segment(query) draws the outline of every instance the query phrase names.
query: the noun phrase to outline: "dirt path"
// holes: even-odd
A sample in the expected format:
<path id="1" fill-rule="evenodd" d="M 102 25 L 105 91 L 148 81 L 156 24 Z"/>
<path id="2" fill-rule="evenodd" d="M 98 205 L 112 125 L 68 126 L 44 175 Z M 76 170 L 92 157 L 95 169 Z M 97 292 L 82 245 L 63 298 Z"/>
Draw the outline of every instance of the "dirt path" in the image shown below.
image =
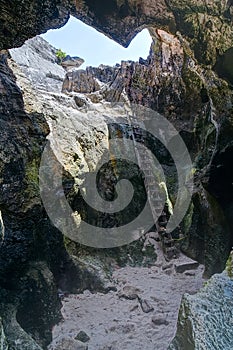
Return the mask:
<path id="1" fill-rule="evenodd" d="M 83 294 L 77 295 L 70 295 L 63 300 L 63 307 L 62 312 L 64 319 L 61 323 L 54 328 L 53 333 L 54 340 L 49 349 L 63 350 L 72 350 L 85 349 L 84 343 L 72 343 L 71 339 L 74 339 L 80 331 L 84 331 L 91 339 L 85 343 L 89 350 L 166 350 L 176 331 L 176 325 L 181 298 L 184 293 L 194 293 L 199 290 L 203 283 L 202 275 L 204 267 L 200 266 L 195 270 L 191 270 L 181 273 L 177 273 L 173 264 L 169 264 L 161 260 L 150 268 L 137 268 L 127 267 L 116 270 L 113 275 L 117 291 L 112 291 L 107 294 L 103 294 L 99 293 L 93 294 L 87 290 Z M 62 339 L 70 340 L 70 344 L 63 341 L 63 345 L 57 345 L 62 343 Z M 151 312 L 146 313 L 150 308 L 154 308 Z M 144 311 L 141 309 L 144 305 Z"/>

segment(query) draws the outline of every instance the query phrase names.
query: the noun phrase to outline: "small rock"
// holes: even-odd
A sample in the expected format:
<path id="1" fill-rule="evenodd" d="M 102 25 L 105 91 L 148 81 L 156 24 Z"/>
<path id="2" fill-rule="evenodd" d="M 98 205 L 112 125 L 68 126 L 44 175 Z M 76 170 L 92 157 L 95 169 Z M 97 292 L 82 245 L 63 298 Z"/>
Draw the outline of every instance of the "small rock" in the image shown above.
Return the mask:
<path id="1" fill-rule="evenodd" d="M 90 338 L 84 331 L 80 331 L 76 337 L 74 338 L 77 340 L 83 343 L 85 343 L 89 341 L 90 339 Z"/>
<path id="2" fill-rule="evenodd" d="M 166 325 L 166 327 L 169 323 L 166 319 L 155 316 L 153 318 L 152 316 L 152 321 L 155 325 L 159 326 L 160 325 Z"/>
<path id="3" fill-rule="evenodd" d="M 51 350 L 88 350 L 88 346 L 83 343 L 73 339 L 68 339 L 62 338 L 57 344 L 53 346 Z"/>
<path id="4" fill-rule="evenodd" d="M 118 296 L 129 300 L 134 300 L 138 298 L 138 293 L 142 292 L 141 291 L 141 290 L 132 286 L 126 286 L 119 292 Z"/>
<path id="5" fill-rule="evenodd" d="M 140 299 L 139 297 L 139 300 L 142 310 L 144 313 L 148 313 L 154 311 L 154 307 L 146 300 L 144 299 Z"/>

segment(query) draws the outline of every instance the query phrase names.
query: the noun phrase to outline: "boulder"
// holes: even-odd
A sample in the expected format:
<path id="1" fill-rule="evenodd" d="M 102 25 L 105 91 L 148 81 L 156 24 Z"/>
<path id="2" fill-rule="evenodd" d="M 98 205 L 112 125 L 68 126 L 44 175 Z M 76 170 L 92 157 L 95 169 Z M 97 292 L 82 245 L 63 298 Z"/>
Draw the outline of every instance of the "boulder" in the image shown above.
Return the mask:
<path id="1" fill-rule="evenodd" d="M 208 281 L 203 289 L 199 293 L 192 295 L 185 294 L 182 300 L 180 309 L 176 335 L 169 348 L 169 350 L 178 350 L 182 349 L 193 350 L 218 350 L 233 349 L 233 280 L 229 278 L 225 272 L 224 273 L 215 275 Z"/>

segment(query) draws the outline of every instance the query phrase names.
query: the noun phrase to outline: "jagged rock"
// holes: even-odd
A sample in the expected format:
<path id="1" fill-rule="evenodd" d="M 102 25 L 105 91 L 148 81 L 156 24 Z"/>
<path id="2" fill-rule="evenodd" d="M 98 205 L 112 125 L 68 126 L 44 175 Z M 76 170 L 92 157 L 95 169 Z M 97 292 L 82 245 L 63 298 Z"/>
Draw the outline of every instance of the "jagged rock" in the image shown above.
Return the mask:
<path id="1" fill-rule="evenodd" d="M 67 71 L 78 68 L 84 63 L 84 59 L 83 59 L 79 57 L 72 57 L 68 55 L 62 60 L 61 65 Z"/>
<path id="2" fill-rule="evenodd" d="M 61 92 L 63 82 L 66 72 L 62 66 L 57 63 L 56 51 L 58 51 L 53 47 L 45 40 L 42 37 L 38 36 L 34 38 L 27 40 L 23 46 L 19 48 L 10 50 L 11 57 L 19 64 L 24 74 L 28 77 L 35 88 L 37 88 L 48 91 Z"/>
<path id="3" fill-rule="evenodd" d="M 233 315 L 233 282 L 225 273 L 213 276 L 203 289 L 195 295 L 191 295 L 185 294 L 182 301 L 180 309 L 176 335 L 172 343 L 169 348 L 169 350 L 178 350 L 182 349 L 193 350 L 210 350 L 231 349 L 233 346 L 233 329 L 232 325 Z"/>
<path id="4" fill-rule="evenodd" d="M 15 11 L 12 11 L 11 4 L 6 1 L 2 2 L 2 34 L 0 38 L 1 48 L 8 48 L 22 45 L 24 40 L 34 36 L 49 29 L 56 28 L 66 23 L 71 13 L 86 23 L 104 32 L 109 36 L 123 45 L 127 46 L 138 31 L 138 28 L 152 25 L 156 28 L 162 28 L 174 33 L 178 31 L 190 41 L 191 50 L 193 50 L 197 59 L 207 64 L 214 63 L 218 52 L 224 52 L 232 46 L 232 31 L 231 22 L 233 14 L 231 2 L 212 1 L 208 2 L 205 6 L 201 6 L 197 0 L 190 1 L 186 0 L 183 2 L 175 0 L 168 4 L 164 0 L 154 1 L 144 0 L 139 2 L 134 0 L 124 1 L 120 1 L 110 0 L 100 4 L 95 1 L 79 1 L 74 4 L 72 1 L 63 1 L 59 4 L 51 1 L 42 4 L 34 0 L 34 6 L 30 8 L 30 2 L 26 1 L 22 3 L 15 4 Z M 24 12 L 24 18 L 20 15 Z M 202 33 L 200 41 L 199 33 Z M 10 25 L 14 22 L 14 26 Z"/>
<path id="5" fill-rule="evenodd" d="M 95 77 L 92 75 L 86 70 L 86 71 L 82 70 L 78 70 L 76 71 L 72 71 L 67 73 L 65 79 L 63 83 L 62 90 L 64 92 L 70 92 L 85 93 L 89 93 L 94 92 L 100 90 L 100 87 Z"/>

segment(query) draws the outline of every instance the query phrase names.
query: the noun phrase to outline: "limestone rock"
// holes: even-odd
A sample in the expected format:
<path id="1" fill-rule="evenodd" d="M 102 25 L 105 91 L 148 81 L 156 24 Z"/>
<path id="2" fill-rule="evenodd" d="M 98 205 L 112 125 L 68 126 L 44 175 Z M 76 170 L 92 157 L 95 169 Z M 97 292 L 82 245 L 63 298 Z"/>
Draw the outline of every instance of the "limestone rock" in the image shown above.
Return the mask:
<path id="1" fill-rule="evenodd" d="M 221 350 L 233 348 L 233 329 L 232 325 L 233 319 L 233 281 L 227 277 L 225 273 L 217 275 L 214 275 L 202 290 L 196 294 L 192 295 L 185 294 L 182 301 L 180 309 L 176 336 L 169 348 L 169 350 L 178 350 L 182 349 L 193 350 Z"/>
<path id="2" fill-rule="evenodd" d="M 72 71 L 67 73 L 62 87 L 62 91 L 65 92 L 71 92 L 71 91 L 79 93 L 89 93 L 94 92 L 100 90 L 100 87 L 95 77 L 92 75 L 86 70 L 86 71 L 82 70 L 78 70 L 76 71 Z"/>
<path id="3" fill-rule="evenodd" d="M 67 71 L 79 68 L 84 62 L 84 60 L 82 58 L 78 57 L 72 57 L 68 55 L 62 60 L 61 65 Z"/>
<path id="4" fill-rule="evenodd" d="M 48 91 L 60 92 L 62 88 L 63 81 L 66 73 L 65 69 L 60 65 L 57 62 L 56 52 L 57 50 L 41 37 L 39 36 L 34 38 L 27 40 L 23 46 L 19 48 L 10 50 L 11 57 L 19 64 L 24 74 L 28 77 L 35 88 L 37 88 Z"/>

